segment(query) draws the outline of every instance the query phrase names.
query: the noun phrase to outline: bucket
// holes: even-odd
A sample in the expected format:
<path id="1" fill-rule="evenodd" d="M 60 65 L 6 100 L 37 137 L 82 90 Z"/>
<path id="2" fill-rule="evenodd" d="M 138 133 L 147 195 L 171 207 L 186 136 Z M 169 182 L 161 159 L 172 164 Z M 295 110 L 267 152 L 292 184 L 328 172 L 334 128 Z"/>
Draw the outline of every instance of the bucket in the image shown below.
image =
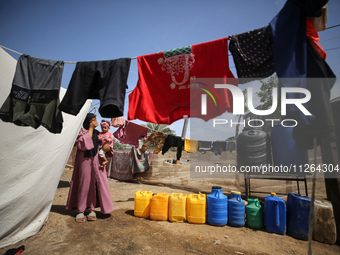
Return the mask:
<path id="1" fill-rule="evenodd" d="M 150 219 L 152 220 L 163 221 L 167 221 L 168 219 L 168 212 L 169 198 L 169 194 L 165 193 L 156 193 L 158 194 L 152 196 L 150 202 Z"/>
<path id="2" fill-rule="evenodd" d="M 255 199 L 249 198 L 248 201 L 248 206 L 247 204 L 245 208 L 246 210 L 246 219 L 247 225 L 249 228 L 256 229 L 262 229 L 264 225 L 263 224 L 263 210 L 261 205 L 258 199 L 256 197 Z"/>
<path id="3" fill-rule="evenodd" d="M 228 220 L 228 197 L 226 196 L 222 193 L 222 188 L 219 186 L 213 186 L 212 189 L 211 193 L 206 196 L 207 208 L 207 223 L 213 225 L 222 226 L 227 224 Z"/>
<path id="4" fill-rule="evenodd" d="M 264 206 L 265 208 L 264 212 L 265 216 L 265 221 L 266 231 L 270 233 L 275 233 L 283 235 L 287 234 L 286 233 L 286 211 L 287 213 L 286 205 L 285 201 L 281 198 L 277 197 L 275 193 L 271 193 L 271 196 L 266 196 L 265 199 L 265 204 Z"/>
<path id="5" fill-rule="evenodd" d="M 152 196 L 153 193 L 150 191 L 138 191 L 135 193 L 134 200 L 134 215 L 137 217 L 148 218 L 150 214 L 150 200 Z"/>
<path id="6" fill-rule="evenodd" d="M 169 220 L 172 222 L 183 222 L 185 219 L 186 221 L 186 205 L 187 195 L 180 193 L 172 193 L 170 197 L 169 198 Z"/>
<path id="7" fill-rule="evenodd" d="M 309 216 L 310 212 L 311 200 L 309 197 L 296 194 L 292 193 L 289 193 L 287 199 L 287 234 L 298 239 L 308 240 L 309 224 Z"/>
<path id="8" fill-rule="evenodd" d="M 315 200 L 314 207 L 313 233 L 313 240 L 332 245 L 336 243 L 336 226 L 333 209 L 332 204 L 326 201 L 324 202 L 318 201 L 320 200 Z"/>
<path id="9" fill-rule="evenodd" d="M 241 192 L 236 191 L 232 191 L 230 199 L 228 201 L 228 221 L 230 226 L 237 227 L 243 227 L 245 224 L 245 203 L 242 199 L 241 196 Z"/>
<path id="10" fill-rule="evenodd" d="M 187 221 L 190 223 L 204 224 L 206 221 L 206 195 L 204 194 L 189 194 L 187 198 Z"/>

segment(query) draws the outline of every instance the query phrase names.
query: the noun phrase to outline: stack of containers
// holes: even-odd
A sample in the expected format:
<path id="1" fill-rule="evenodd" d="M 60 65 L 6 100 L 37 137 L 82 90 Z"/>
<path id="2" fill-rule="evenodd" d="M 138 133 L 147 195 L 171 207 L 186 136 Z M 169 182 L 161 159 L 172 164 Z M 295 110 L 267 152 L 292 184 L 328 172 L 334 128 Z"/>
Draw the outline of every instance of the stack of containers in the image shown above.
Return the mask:
<path id="1" fill-rule="evenodd" d="M 163 221 L 167 221 L 169 217 L 168 218 L 169 212 L 169 194 L 165 193 L 157 193 L 151 197 L 150 204 L 150 219 L 152 220 Z"/>
<path id="2" fill-rule="evenodd" d="M 187 220 L 189 223 L 204 224 L 206 221 L 206 195 L 204 194 L 189 194 L 187 198 Z"/>
<path id="3" fill-rule="evenodd" d="M 242 199 L 241 196 L 241 192 L 236 191 L 232 191 L 231 193 L 231 197 L 228 201 L 228 221 L 230 226 L 237 227 L 243 227 L 245 224 L 245 203 Z"/>
<path id="4" fill-rule="evenodd" d="M 244 129 L 237 137 L 237 161 L 238 167 L 245 166 L 259 166 L 267 164 L 271 164 L 272 160 L 271 152 L 270 139 L 269 135 L 265 131 L 252 129 L 248 130 Z"/>
<path id="5" fill-rule="evenodd" d="M 265 199 L 265 221 L 266 231 L 270 233 L 275 233 L 283 235 L 287 234 L 286 233 L 286 212 L 287 210 L 285 201 L 281 198 L 276 196 L 276 193 L 271 193 L 271 196 L 266 196 Z"/>
<path id="6" fill-rule="evenodd" d="M 134 215 L 137 217 L 148 218 L 150 214 L 150 200 L 152 196 L 153 193 L 150 191 L 139 191 L 135 193 L 134 202 Z"/>
<path id="7" fill-rule="evenodd" d="M 222 192 L 222 188 L 219 186 L 213 186 L 212 189 L 211 193 L 207 195 L 206 199 L 207 207 L 207 223 L 213 225 L 222 226 L 227 224 L 228 220 L 228 197 L 223 194 Z"/>
<path id="8" fill-rule="evenodd" d="M 185 219 L 186 221 L 186 207 L 187 195 L 180 193 L 172 193 L 170 197 L 169 198 L 169 220 L 172 222 L 183 222 Z"/>

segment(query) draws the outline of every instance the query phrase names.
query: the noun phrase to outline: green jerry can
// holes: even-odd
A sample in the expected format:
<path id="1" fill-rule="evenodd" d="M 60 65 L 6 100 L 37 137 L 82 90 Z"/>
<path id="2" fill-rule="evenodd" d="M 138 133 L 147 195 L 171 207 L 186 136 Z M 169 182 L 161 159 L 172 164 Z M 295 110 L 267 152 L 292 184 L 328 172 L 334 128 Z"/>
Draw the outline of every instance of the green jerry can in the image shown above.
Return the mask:
<path id="1" fill-rule="evenodd" d="M 258 199 L 256 197 L 255 199 L 249 198 L 248 200 L 248 204 L 246 207 L 246 221 L 249 228 L 256 229 L 261 229 L 264 227 L 263 220 L 264 222 L 263 215 L 263 209 Z"/>

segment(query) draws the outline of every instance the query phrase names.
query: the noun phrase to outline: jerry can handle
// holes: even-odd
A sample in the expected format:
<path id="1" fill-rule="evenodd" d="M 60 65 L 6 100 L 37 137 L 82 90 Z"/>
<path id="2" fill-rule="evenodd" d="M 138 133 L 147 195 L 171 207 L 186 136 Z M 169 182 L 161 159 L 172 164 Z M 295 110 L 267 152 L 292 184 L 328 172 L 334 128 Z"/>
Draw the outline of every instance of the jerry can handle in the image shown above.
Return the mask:
<path id="1" fill-rule="evenodd" d="M 275 206 L 276 204 L 276 226 L 279 227 L 280 223 L 279 206 L 278 202 L 276 200 Z"/>

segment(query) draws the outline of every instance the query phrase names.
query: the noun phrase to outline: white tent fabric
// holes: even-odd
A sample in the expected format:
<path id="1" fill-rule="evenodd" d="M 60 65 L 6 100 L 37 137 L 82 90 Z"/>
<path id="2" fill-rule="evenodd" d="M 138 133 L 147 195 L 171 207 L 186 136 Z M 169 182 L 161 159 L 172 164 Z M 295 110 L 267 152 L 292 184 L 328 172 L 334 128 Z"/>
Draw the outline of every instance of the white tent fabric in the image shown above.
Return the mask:
<path id="1" fill-rule="evenodd" d="M 61 134 L 53 134 L 47 131 L 44 127 L 40 127 L 36 130 L 31 127 L 20 127 L 13 124 L 4 122 L 0 120 L 0 142 L 1 146 L 0 151 L 0 248 L 13 244 L 29 237 L 37 233 L 43 226 L 47 220 L 58 185 L 60 179 L 75 141 L 77 135 L 84 119 L 91 105 L 91 100 L 88 100 L 79 114 L 74 116 L 63 113 L 64 125 Z M 0 48 L 0 107 L 9 94 L 16 67 L 16 60 L 10 56 L 7 52 Z M 62 88 L 60 92 L 60 98 L 64 95 L 66 90 Z"/>

